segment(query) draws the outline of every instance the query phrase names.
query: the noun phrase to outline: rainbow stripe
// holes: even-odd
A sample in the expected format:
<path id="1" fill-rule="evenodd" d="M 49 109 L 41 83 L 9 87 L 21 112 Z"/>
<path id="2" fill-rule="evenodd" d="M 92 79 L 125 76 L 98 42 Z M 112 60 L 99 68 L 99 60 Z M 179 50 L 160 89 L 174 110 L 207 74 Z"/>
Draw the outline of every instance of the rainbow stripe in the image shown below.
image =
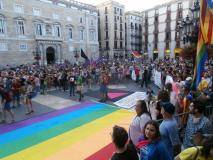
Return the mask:
<path id="1" fill-rule="evenodd" d="M 112 155 L 113 149 L 111 142 L 111 138 L 109 134 L 113 126 L 116 124 L 127 127 L 134 113 L 128 111 L 116 108 L 110 105 L 92 102 L 85 102 L 85 103 L 55 111 L 33 118 L 29 119 L 9 125 L 0 127 L 0 160 L 66 160 L 70 159 L 77 160 L 90 159 L 90 157 L 98 157 L 92 159 L 108 159 Z"/>
<path id="2" fill-rule="evenodd" d="M 208 56 L 206 48 L 207 43 L 208 44 L 213 44 L 213 25 L 212 27 L 213 21 L 213 11 L 212 6 L 213 8 L 212 0 L 201 0 L 200 3 L 201 3 L 200 8 L 200 29 L 198 37 L 197 51 L 196 60 L 196 64 L 194 72 L 194 84 L 196 88 L 197 88 L 201 80 L 201 77 L 204 70 L 204 65 L 206 60 Z"/>

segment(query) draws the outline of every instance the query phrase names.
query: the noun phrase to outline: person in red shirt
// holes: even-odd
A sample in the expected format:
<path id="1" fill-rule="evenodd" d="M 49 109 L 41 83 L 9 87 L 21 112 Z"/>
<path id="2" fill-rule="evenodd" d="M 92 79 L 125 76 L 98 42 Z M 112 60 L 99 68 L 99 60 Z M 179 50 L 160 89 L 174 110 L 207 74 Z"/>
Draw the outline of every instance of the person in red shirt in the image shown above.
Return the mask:
<path id="1" fill-rule="evenodd" d="M 139 79 L 140 69 L 138 67 L 135 67 L 135 71 L 136 79 L 136 83 L 140 82 L 139 81 Z"/>

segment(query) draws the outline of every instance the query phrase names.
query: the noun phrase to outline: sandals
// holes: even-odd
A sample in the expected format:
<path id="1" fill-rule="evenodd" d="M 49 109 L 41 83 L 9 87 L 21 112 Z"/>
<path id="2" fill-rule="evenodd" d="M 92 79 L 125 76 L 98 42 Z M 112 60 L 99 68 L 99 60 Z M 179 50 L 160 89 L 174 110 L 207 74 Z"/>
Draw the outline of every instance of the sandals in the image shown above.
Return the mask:
<path id="1" fill-rule="evenodd" d="M 25 113 L 25 115 L 28 115 L 34 112 L 34 110 L 30 110 L 32 111 Z"/>

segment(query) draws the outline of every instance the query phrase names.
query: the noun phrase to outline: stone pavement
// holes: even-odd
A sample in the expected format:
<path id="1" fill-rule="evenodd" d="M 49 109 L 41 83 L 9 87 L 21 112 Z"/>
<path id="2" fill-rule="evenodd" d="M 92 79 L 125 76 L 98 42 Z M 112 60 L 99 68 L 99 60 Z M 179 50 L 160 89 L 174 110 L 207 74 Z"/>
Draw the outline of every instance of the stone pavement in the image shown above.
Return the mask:
<path id="1" fill-rule="evenodd" d="M 21 107 L 15 108 L 13 110 L 15 114 L 15 121 L 19 121 L 30 118 L 47 113 L 53 111 L 61 109 L 65 107 L 76 105 L 81 103 L 85 101 L 97 101 L 101 100 L 93 97 L 85 96 L 82 102 L 78 102 L 78 97 L 77 93 L 74 98 L 69 96 L 69 91 L 63 92 L 65 91 L 57 90 L 50 90 L 47 95 L 39 95 L 33 99 L 33 106 L 35 111 L 33 114 L 29 115 L 25 115 L 26 110 L 26 106 L 22 105 Z M 146 89 L 141 87 L 140 84 L 136 84 L 136 83 L 130 80 L 125 82 L 121 84 L 110 84 L 109 87 L 111 89 L 115 89 L 125 91 L 135 92 L 137 91 L 142 92 L 146 92 Z M 99 92 L 99 85 L 93 85 L 91 89 L 88 89 L 88 86 L 84 87 L 84 92 L 95 91 Z M 157 94 L 158 88 L 158 87 L 153 84 L 151 85 L 150 85 L 155 94 Z M 114 105 L 112 101 L 107 101 L 106 103 L 113 105 Z M 2 113 L 0 113 L 0 121 L 2 118 Z M 0 124 L 0 125 L 4 125 L 5 124 Z"/>

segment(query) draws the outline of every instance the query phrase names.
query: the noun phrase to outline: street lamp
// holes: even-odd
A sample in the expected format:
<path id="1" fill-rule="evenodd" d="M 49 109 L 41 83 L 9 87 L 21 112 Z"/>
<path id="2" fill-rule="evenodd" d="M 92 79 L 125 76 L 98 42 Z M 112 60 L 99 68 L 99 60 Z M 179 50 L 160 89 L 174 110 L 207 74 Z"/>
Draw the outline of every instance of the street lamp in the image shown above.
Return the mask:
<path id="1" fill-rule="evenodd" d="M 200 7 L 199 0 L 195 1 L 197 2 L 194 2 L 192 8 L 190 8 L 190 10 L 192 13 L 192 18 L 190 18 L 188 14 L 185 19 L 183 19 L 177 23 L 177 30 L 180 31 L 178 32 L 183 31 L 183 43 L 186 44 L 188 43 L 193 44 L 191 43 L 196 44 L 198 40 L 199 24 L 199 19 L 200 13 L 199 15 L 200 9 Z"/>

